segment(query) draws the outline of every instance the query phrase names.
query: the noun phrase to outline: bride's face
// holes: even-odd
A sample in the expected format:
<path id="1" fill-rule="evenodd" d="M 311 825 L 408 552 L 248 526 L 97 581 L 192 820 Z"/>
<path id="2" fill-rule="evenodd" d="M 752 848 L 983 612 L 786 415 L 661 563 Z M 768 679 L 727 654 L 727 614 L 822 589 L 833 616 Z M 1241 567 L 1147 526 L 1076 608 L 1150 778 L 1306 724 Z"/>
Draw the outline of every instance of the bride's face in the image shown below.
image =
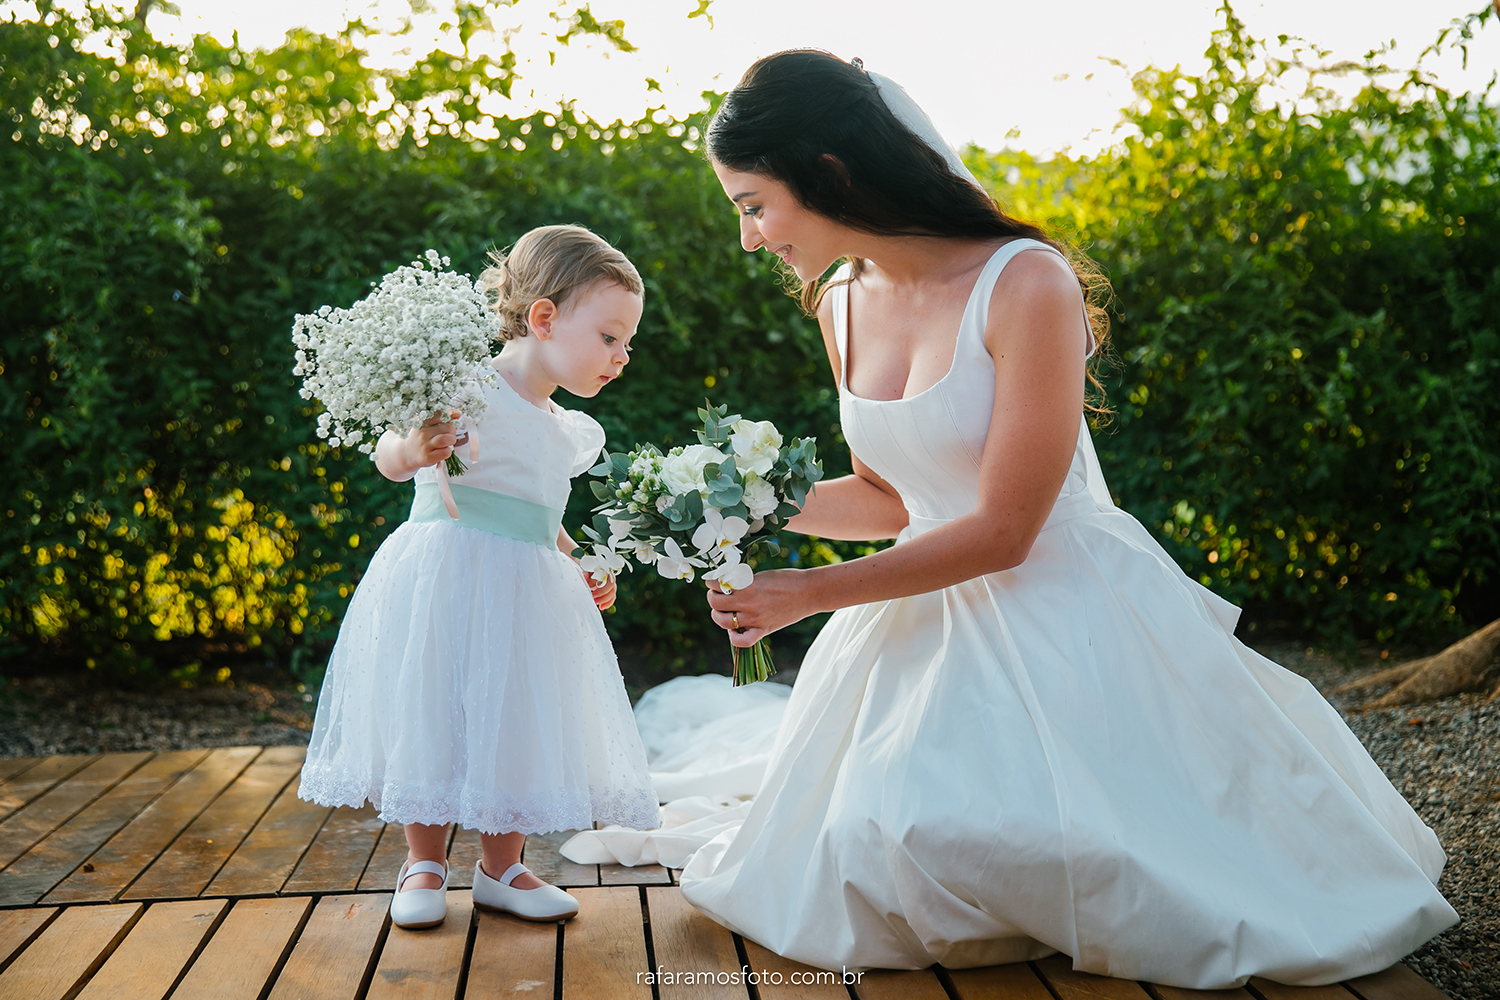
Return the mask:
<path id="1" fill-rule="evenodd" d="M 841 248 L 847 240 L 848 231 L 836 222 L 804 206 L 784 183 L 763 174 L 739 172 L 713 160 L 712 165 L 727 196 L 735 205 L 739 215 L 742 247 L 749 252 L 762 249 L 782 258 L 803 281 L 814 280 L 846 252 Z"/>

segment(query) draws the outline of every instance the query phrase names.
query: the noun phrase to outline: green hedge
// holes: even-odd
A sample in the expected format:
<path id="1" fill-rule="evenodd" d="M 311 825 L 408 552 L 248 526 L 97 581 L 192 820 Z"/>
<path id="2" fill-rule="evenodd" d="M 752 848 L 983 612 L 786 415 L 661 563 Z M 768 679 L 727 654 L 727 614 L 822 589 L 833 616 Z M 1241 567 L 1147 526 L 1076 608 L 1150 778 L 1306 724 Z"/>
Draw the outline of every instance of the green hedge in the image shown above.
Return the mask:
<path id="1" fill-rule="evenodd" d="M 1189 571 L 1263 621 L 1279 620 L 1328 639 L 1430 640 L 1500 616 L 1500 476 L 1500 119 L 1492 92 L 1451 95 L 1414 72 L 1394 88 L 1379 85 L 1377 63 L 1338 71 L 1366 75 L 1367 85 L 1353 101 L 1338 101 L 1323 87 L 1328 75 L 1251 40 L 1231 13 L 1207 52 L 1212 64 L 1202 76 L 1152 69 L 1135 77 L 1136 103 L 1123 117 L 1136 134 L 1102 157 L 1042 164 L 1014 155 L 975 158 L 1000 194 L 1084 243 L 1113 279 L 1116 367 L 1109 394 L 1117 412 L 1112 431 L 1098 440 L 1112 489 Z M 1306 78 L 1294 110 L 1276 107 L 1277 87 Z M 1458 45 L 1495 13 L 1487 7 L 1448 36 Z"/>
<path id="2" fill-rule="evenodd" d="M 102 5 L 74 17 L 44 2 L 41 21 L 0 23 L 0 90 L 13 134 L 0 137 L 0 446 L 10 461 L 0 492 L 0 624 L 9 656 L 54 653 L 137 671 L 243 649 L 325 648 L 365 560 L 403 515 L 409 489 L 385 482 L 360 454 L 324 449 L 290 371 L 290 317 L 322 303 L 349 304 L 381 273 L 435 246 L 466 270 L 534 225 L 577 221 L 610 238 L 640 266 L 648 303 L 628 377 L 582 406 L 603 422 L 613 447 L 681 439 L 705 396 L 818 439 L 831 475 L 848 469 L 817 327 L 799 314 L 767 260 L 739 250 L 732 211 L 694 146 L 701 119 L 597 125 L 567 110 L 522 121 L 487 120 L 472 99 L 476 87 L 509 85 L 506 64 L 437 52 L 403 75 L 362 68 L 357 32 L 332 39 L 297 33 L 273 53 L 248 53 L 201 38 L 184 50 L 157 43 Z M 1117 416 L 1097 440 L 1113 489 L 1190 570 L 1258 616 L 1335 637 L 1428 638 L 1495 615 L 1496 323 L 1500 308 L 1496 115 L 1492 103 L 1419 85 L 1369 89 L 1350 107 L 1313 99 L 1294 117 L 1272 110 L 1232 17 L 1204 78 L 1152 71 L 1138 78 L 1137 138 L 1093 159 L 1049 161 L 975 151 L 971 161 L 1004 200 L 1084 241 L 1115 282 L 1115 366 L 1105 372 Z M 628 573 L 610 629 L 666 673 L 723 659 L 697 589 Z M 802 565 L 857 555 L 862 547 L 807 540 L 793 556 Z M 96 30 L 118 40 L 119 58 L 81 51 Z M 577 490 L 570 524 L 579 520 L 588 494 Z"/>

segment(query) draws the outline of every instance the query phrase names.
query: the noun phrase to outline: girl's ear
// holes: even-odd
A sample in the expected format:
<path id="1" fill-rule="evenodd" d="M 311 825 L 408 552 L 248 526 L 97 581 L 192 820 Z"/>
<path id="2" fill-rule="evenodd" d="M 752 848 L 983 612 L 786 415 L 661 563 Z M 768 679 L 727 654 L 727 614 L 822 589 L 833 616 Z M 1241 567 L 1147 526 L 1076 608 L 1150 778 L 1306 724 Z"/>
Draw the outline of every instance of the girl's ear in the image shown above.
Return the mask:
<path id="1" fill-rule="evenodd" d="M 549 299 L 543 298 L 534 302 L 526 314 L 526 321 L 530 332 L 540 340 L 544 341 L 550 339 L 552 335 L 552 328 L 558 314 L 557 306 Z"/>

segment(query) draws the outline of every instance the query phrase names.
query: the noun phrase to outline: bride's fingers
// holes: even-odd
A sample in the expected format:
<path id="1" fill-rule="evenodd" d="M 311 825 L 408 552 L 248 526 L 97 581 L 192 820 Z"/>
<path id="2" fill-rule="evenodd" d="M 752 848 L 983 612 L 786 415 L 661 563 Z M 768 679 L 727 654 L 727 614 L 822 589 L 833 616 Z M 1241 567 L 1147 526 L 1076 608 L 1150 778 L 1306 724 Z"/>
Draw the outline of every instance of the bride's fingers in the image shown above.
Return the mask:
<path id="1" fill-rule="evenodd" d="M 708 604 L 716 611 L 735 611 L 736 599 L 736 594 L 726 594 L 717 585 L 713 585 L 708 593 Z"/>
<path id="2" fill-rule="evenodd" d="M 735 619 L 735 613 L 728 611 L 712 611 L 711 617 L 715 624 L 724 629 L 732 631 L 736 630 Z M 741 615 L 739 621 L 739 628 L 747 628 L 747 624 L 745 620 L 746 616 Z"/>
<path id="3" fill-rule="evenodd" d="M 738 647 L 749 647 L 765 637 L 768 633 L 764 629 L 754 628 L 739 633 L 732 630 L 727 633 L 730 639 L 731 645 Z"/>

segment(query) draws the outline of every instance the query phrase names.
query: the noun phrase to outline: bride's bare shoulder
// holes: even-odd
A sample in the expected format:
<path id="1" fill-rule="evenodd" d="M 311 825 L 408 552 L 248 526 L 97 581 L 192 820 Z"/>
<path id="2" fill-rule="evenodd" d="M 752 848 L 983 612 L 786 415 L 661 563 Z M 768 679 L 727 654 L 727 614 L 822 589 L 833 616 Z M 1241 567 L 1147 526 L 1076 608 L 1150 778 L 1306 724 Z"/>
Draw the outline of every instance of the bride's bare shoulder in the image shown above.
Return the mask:
<path id="1" fill-rule="evenodd" d="M 1022 318 L 1029 317 L 1034 320 L 1081 319 L 1083 306 L 1082 288 L 1070 264 L 1055 251 L 1039 248 L 1028 248 L 1019 252 L 1004 268 L 995 284 L 991 297 L 987 335 L 992 334 Z"/>
<path id="2" fill-rule="evenodd" d="M 1082 289 L 1071 265 L 1056 252 L 1039 248 L 1026 248 L 1006 265 L 993 289 L 984 337 L 988 351 L 996 358 L 1036 352 L 1063 358 L 1078 353 L 1080 362 L 1087 349 L 1088 329 Z"/>

